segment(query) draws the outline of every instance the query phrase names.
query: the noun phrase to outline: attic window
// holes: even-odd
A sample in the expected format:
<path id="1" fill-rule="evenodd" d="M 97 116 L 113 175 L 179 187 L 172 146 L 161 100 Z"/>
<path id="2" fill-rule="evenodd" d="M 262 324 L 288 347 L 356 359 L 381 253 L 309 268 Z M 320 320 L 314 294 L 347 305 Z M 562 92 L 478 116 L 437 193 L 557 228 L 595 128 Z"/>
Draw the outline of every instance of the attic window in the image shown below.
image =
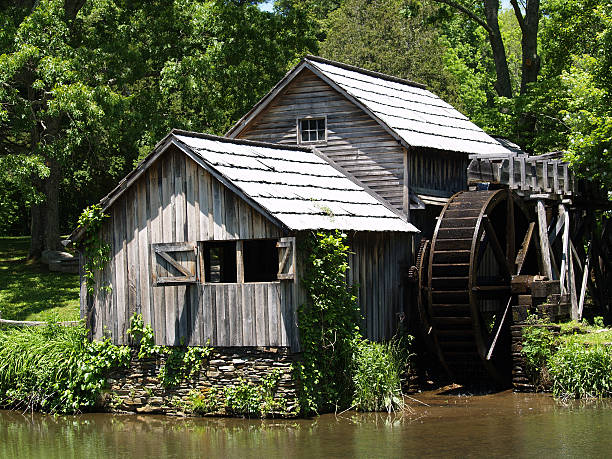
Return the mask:
<path id="1" fill-rule="evenodd" d="M 318 118 L 309 118 L 298 119 L 298 128 L 299 136 L 298 143 L 303 143 L 324 142 L 327 140 L 326 133 L 326 117 Z"/>

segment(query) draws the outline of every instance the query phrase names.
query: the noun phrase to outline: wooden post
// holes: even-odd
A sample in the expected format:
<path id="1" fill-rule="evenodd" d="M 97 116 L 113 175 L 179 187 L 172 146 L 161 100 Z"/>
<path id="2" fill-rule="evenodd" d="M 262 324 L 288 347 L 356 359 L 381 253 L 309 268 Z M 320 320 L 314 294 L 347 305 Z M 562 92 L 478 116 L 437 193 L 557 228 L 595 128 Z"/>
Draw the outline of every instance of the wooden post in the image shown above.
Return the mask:
<path id="1" fill-rule="evenodd" d="M 542 200 L 537 200 L 537 208 L 538 224 L 540 244 L 540 253 L 544 270 L 544 274 L 551 280 L 553 279 L 550 254 L 550 248 L 548 238 L 548 234 L 545 208 Z"/>
<path id="2" fill-rule="evenodd" d="M 568 280 L 568 269 L 571 255 L 569 249 L 569 214 L 563 204 L 558 204 L 559 214 L 559 219 L 563 219 L 564 224 L 563 225 L 562 248 L 562 255 L 560 272 L 561 294 L 568 293 L 569 285 Z"/>
<path id="3" fill-rule="evenodd" d="M 243 248 L 243 241 L 236 241 L 236 258 L 237 280 L 238 283 L 244 283 L 244 271 Z"/>
<path id="4" fill-rule="evenodd" d="M 403 173 L 404 177 L 403 182 L 403 209 L 408 221 L 410 221 L 410 184 L 409 151 L 407 148 L 404 148 L 403 163 Z"/>
<path id="5" fill-rule="evenodd" d="M 579 303 L 578 308 L 578 316 L 577 320 L 580 321 L 582 317 L 583 310 L 585 297 L 588 278 L 590 269 L 591 247 L 592 242 L 593 241 L 589 240 L 587 250 L 586 258 L 584 266 L 583 273 L 581 288 Z"/>

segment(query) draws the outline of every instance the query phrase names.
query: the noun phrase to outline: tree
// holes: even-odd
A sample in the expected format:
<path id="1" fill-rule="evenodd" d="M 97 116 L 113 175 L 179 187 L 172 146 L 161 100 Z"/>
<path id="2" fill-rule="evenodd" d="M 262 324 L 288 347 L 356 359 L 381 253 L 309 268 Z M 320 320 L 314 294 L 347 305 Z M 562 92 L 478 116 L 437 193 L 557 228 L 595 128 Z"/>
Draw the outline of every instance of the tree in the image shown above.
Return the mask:
<path id="1" fill-rule="evenodd" d="M 513 95 L 505 47 L 499 23 L 499 17 L 500 5 L 499 0 L 485 0 L 475 2 L 470 0 L 433 0 L 434 2 L 446 4 L 457 11 L 464 14 L 486 30 L 493 57 L 497 79 L 494 86 L 498 95 L 510 99 Z M 540 59 L 537 48 L 538 29 L 540 18 L 540 0 L 525 0 L 522 9 L 517 0 L 510 0 L 521 31 L 522 65 L 520 93 L 525 95 L 529 84 L 536 81 L 540 70 Z"/>
<path id="2" fill-rule="evenodd" d="M 332 12 L 326 20 L 325 40 L 320 44 L 320 52 L 323 57 L 426 84 L 433 91 L 454 105 L 461 105 L 457 94 L 457 82 L 451 73 L 446 70 L 443 59 L 445 49 L 436 30 L 426 21 L 431 8 L 416 8 L 405 0 L 346 0 L 341 7 Z"/>
<path id="3" fill-rule="evenodd" d="M 0 212 L 14 212 L 14 205 L 2 206 L 18 195 L 22 208 L 29 207 L 31 215 L 32 256 L 38 256 L 45 249 L 58 249 L 60 229 L 71 230 L 82 207 L 98 199 L 173 127 L 221 134 L 256 102 L 280 78 L 295 59 L 314 47 L 314 37 L 300 29 L 306 22 L 299 17 L 261 12 L 254 2 L 227 0 L 159 0 L 126 2 L 118 0 L 41 0 L 36 2 L 16 1 L 0 12 L 0 109 L 0 183 L 10 184 L 0 196 Z M 19 164 L 19 174 L 14 174 L 15 164 Z"/>

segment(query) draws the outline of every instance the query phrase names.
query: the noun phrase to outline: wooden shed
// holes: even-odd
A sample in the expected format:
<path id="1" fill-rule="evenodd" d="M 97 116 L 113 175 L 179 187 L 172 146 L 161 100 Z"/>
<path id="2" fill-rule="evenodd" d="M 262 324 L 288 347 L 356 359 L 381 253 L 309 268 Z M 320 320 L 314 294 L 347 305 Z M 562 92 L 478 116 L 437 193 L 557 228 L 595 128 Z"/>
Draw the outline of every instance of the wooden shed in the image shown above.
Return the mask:
<path id="1" fill-rule="evenodd" d="M 459 191 L 467 189 L 466 171 L 469 161 L 468 154 L 508 154 L 509 150 L 474 124 L 464 115 L 420 84 L 313 56 L 307 56 L 294 68 L 225 135 L 230 137 L 255 140 L 287 145 L 315 145 L 318 150 L 379 195 L 396 209 L 405 213 L 409 218 L 426 236 L 430 236 L 435 225 L 435 219 L 450 196 Z"/>
<path id="2" fill-rule="evenodd" d="M 174 130 L 100 203 L 110 217 L 103 222 L 101 238 L 111 246 L 110 263 L 96 276 L 95 294 L 89 295 L 83 281 L 81 291 L 81 312 L 96 339 L 109 335 L 114 343 L 126 343 L 129 318 L 135 313 L 142 313 L 145 321 L 153 326 L 157 344 L 171 345 L 254 346 L 286 346 L 296 350 L 299 346 L 295 311 L 305 298 L 300 280 L 300 239 L 309 231 L 340 229 L 348 234 L 352 250 L 348 282 L 359 285 L 359 302 L 364 319 L 363 330 L 370 339 L 388 339 L 395 333 L 399 315 L 404 311 L 404 289 L 401 268 L 411 261 L 412 234 L 417 232 L 403 214 L 331 163 L 311 147 L 277 145 L 218 137 Z M 70 238 L 77 243 L 82 234 L 78 229 Z"/>

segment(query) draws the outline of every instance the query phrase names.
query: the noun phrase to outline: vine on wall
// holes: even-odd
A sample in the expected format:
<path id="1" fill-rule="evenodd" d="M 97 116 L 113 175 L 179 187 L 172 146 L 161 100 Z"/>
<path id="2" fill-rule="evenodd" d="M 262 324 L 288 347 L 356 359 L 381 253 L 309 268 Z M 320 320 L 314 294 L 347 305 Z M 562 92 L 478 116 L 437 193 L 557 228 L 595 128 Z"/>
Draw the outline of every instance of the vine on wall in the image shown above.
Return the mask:
<path id="1" fill-rule="evenodd" d="M 100 238 L 100 231 L 103 220 L 109 216 L 102 211 L 102 207 L 98 204 L 94 204 L 84 209 L 78 220 L 78 226 L 84 228 L 85 234 L 83 242 L 85 260 L 84 271 L 88 293 L 93 295 L 95 291 L 95 272 L 101 271 L 110 259 L 110 245 L 103 242 Z M 108 290 L 112 287 L 108 285 L 101 288 Z"/>
<path id="2" fill-rule="evenodd" d="M 307 414 L 353 408 L 363 411 L 389 411 L 403 409 L 401 382 L 411 356 L 408 349 L 413 337 L 408 335 L 396 337 L 387 343 L 376 343 L 363 338 L 358 325 L 360 317 L 356 294 L 356 287 L 347 285 L 346 273 L 349 268 L 348 260 L 349 250 L 346 234 L 337 231 L 330 233 L 319 233 L 311 235 L 305 246 L 307 257 L 303 282 L 307 295 L 307 302 L 298 309 L 298 321 L 303 354 L 301 362 L 296 363 L 297 378 L 301 381 L 300 405 L 303 413 Z"/>
<path id="3" fill-rule="evenodd" d="M 140 359 L 162 355 L 166 355 L 166 360 L 160 369 L 159 374 L 159 379 L 162 385 L 167 388 L 176 387 L 182 380 L 193 378 L 201 369 L 202 362 L 208 358 L 212 352 L 212 348 L 208 347 L 193 346 L 189 347 L 185 346 L 176 347 L 160 346 L 154 344 L 154 333 L 150 325 L 145 325 L 141 314 L 134 314 L 130 321 L 130 328 L 126 331 L 139 345 L 138 358 Z"/>
<path id="4" fill-rule="evenodd" d="M 347 287 L 345 275 L 349 267 L 348 262 L 349 247 L 346 243 L 346 234 L 338 232 L 328 234 L 320 233 L 311 235 L 307 241 L 305 251 L 309 254 L 306 263 L 303 282 L 307 295 L 307 302 L 298 309 L 298 321 L 303 354 L 301 362 L 296 364 L 297 376 L 301 382 L 301 409 L 306 414 L 329 411 L 349 406 L 353 395 L 352 373 L 353 357 L 361 337 L 358 325 L 359 312 L 355 287 Z"/>

